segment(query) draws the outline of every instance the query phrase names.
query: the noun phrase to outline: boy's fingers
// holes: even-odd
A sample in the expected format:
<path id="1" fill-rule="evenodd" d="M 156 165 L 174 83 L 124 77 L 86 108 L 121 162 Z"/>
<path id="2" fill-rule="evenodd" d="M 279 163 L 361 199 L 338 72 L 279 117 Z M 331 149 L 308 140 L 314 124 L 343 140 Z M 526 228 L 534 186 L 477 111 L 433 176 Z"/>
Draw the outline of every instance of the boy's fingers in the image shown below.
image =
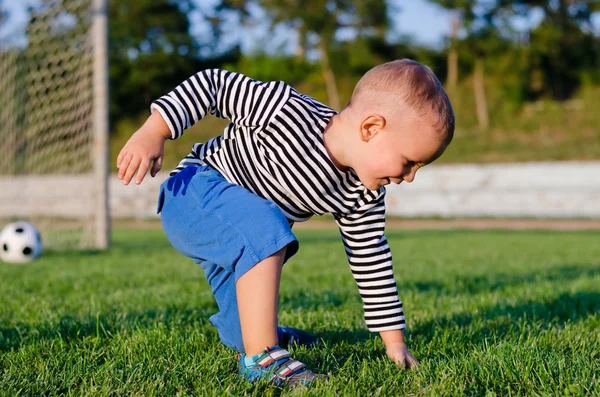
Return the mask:
<path id="1" fill-rule="evenodd" d="M 408 368 L 416 368 L 419 364 L 419 363 L 413 356 L 409 355 L 406 359 L 406 363 Z"/>
<path id="2" fill-rule="evenodd" d="M 141 161 L 140 157 L 135 157 L 129 164 L 125 175 L 123 178 L 123 184 L 128 185 L 139 166 Z"/>
<path id="3" fill-rule="evenodd" d="M 122 160 L 126 153 L 126 151 L 124 147 L 120 152 L 117 158 L 116 163 L 117 168 L 120 168 L 120 164 Z"/>
<path id="4" fill-rule="evenodd" d="M 137 174 L 135 184 L 140 184 L 143 180 L 146 174 L 149 167 L 149 160 L 145 159 L 143 159 L 140 164 Z"/>
<path id="5" fill-rule="evenodd" d="M 155 177 L 159 170 L 161 169 L 162 165 L 162 157 L 158 157 L 158 158 L 154 160 L 154 162 L 153 166 L 151 170 L 151 176 L 154 177 Z"/>
<path id="6" fill-rule="evenodd" d="M 122 180 L 127 170 L 133 156 L 129 153 L 123 157 L 120 162 L 119 167 L 118 178 Z"/>

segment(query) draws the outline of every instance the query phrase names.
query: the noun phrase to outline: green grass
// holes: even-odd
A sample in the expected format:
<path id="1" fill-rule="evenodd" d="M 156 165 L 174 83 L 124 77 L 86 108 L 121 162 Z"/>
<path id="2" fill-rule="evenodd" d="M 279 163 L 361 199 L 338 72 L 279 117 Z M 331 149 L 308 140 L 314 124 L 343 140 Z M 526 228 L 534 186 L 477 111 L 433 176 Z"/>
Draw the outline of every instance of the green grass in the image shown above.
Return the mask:
<path id="1" fill-rule="evenodd" d="M 325 349 L 293 348 L 294 355 L 315 370 L 331 374 L 329 382 L 291 394 L 367 396 L 426 395 L 600 395 L 600 235 L 596 232 L 388 231 L 388 237 L 394 254 L 396 277 L 409 323 L 408 344 L 422 365 L 414 371 L 399 370 L 385 356 L 383 342 L 364 328 L 360 301 L 336 230 L 297 230 L 302 250 L 283 269 L 280 323 L 310 329 L 322 338 Z M 113 249 L 107 252 L 48 252 L 38 261 L 26 266 L 0 264 L 0 394 L 9 396 L 30 395 L 128 395 L 151 396 L 184 395 L 284 395 L 288 393 L 262 383 L 250 385 L 238 380 L 233 352 L 222 346 L 207 318 L 216 308 L 201 270 L 170 247 L 160 230 L 117 230 Z"/>

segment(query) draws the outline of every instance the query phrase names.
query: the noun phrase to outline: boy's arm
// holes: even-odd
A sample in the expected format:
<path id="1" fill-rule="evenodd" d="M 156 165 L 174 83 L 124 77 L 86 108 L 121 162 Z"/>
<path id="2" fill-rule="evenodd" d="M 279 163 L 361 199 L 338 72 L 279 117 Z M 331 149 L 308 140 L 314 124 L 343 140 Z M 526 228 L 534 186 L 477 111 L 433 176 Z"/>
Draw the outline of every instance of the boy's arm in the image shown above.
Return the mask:
<path id="1" fill-rule="evenodd" d="M 340 230 L 352 274 L 357 284 L 364 306 L 364 316 L 366 324 L 370 331 L 375 332 L 404 329 L 406 325 L 402 304 L 399 298 L 392 265 L 392 255 L 384 234 L 385 224 L 385 209 L 384 198 L 385 194 L 372 191 L 367 191 L 360 208 L 353 213 L 336 219 Z"/>
<path id="2" fill-rule="evenodd" d="M 410 358 L 416 362 L 406 347 L 403 330 L 406 326 L 402 303 L 399 299 L 393 272 L 391 251 L 384 234 L 385 224 L 385 191 L 376 192 L 368 191 L 364 197 L 362 206 L 355 212 L 344 217 L 336 218 L 340 231 L 352 273 L 358 286 L 363 302 L 365 323 L 371 332 L 379 332 L 386 346 L 387 355 L 398 363 L 402 355 L 403 363 L 411 361 Z"/>
<path id="3" fill-rule="evenodd" d="M 221 118 L 229 119 L 236 124 L 249 127 L 267 124 L 271 116 L 279 110 L 289 96 L 291 87 L 283 82 L 278 81 L 265 83 L 254 80 L 242 74 L 216 69 L 208 69 L 195 74 L 180 84 L 172 91 L 153 102 L 151 108 L 159 112 L 168 126 L 171 133 L 170 139 L 177 139 L 182 135 L 183 131 L 199 121 L 209 113 Z"/>
<path id="4" fill-rule="evenodd" d="M 268 124 L 272 115 L 276 113 L 286 102 L 289 97 L 291 87 L 283 82 L 261 83 L 241 74 L 217 69 L 200 71 L 183 82 L 172 91 L 153 102 L 151 106 L 152 114 L 141 128 L 130 138 L 121 151 L 117 160 L 118 176 L 126 186 L 136 174 L 136 184 L 141 183 L 151 164 L 151 175 L 154 177 L 161 167 L 164 153 L 164 139 L 175 139 L 181 136 L 184 130 L 199 121 L 209 112 L 217 117 L 226 118 L 239 125 L 248 127 Z"/>

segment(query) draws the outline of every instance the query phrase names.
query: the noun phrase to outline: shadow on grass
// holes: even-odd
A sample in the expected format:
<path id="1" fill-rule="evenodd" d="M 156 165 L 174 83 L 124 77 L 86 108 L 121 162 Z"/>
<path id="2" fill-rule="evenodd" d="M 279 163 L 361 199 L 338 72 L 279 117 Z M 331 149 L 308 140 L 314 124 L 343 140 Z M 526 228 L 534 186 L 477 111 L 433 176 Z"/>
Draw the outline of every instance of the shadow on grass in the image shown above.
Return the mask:
<path id="1" fill-rule="evenodd" d="M 522 304 L 497 306 L 479 309 L 476 313 L 463 313 L 418 324 L 408 329 L 409 347 L 416 342 L 426 347 L 427 356 L 422 358 L 432 359 L 438 357 L 458 357 L 462 351 L 472 351 L 476 348 L 492 343 L 507 342 L 522 343 L 522 337 L 526 338 L 528 333 L 540 333 L 553 327 L 580 320 L 600 314 L 600 293 L 580 293 L 571 294 L 562 294 L 552 300 L 530 302 Z M 368 360 L 373 358 L 373 350 L 358 347 L 375 338 L 377 334 L 364 330 L 342 330 L 338 329 L 321 332 L 317 335 L 328 346 L 339 344 L 350 344 L 336 352 L 336 361 L 341 364 L 348 360 Z M 322 370 L 335 372 L 337 366 L 326 365 Z M 375 355 L 385 357 L 385 352 L 383 348 Z"/>
<path id="2" fill-rule="evenodd" d="M 600 314 L 600 293 L 594 292 L 579 292 L 574 294 L 562 294 L 555 298 L 544 301 L 537 301 L 514 305 L 502 305 L 480 308 L 474 313 L 462 313 L 417 324 L 410 329 L 414 337 L 422 340 L 424 344 L 432 343 L 435 339 L 440 337 L 440 333 L 449 332 L 454 334 L 457 341 L 462 345 L 466 344 L 474 346 L 484 345 L 490 338 L 498 340 L 515 341 L 521 338 L 530 331 L 540 332 L 556 326 L 562 326 L 566 323 L 585 319 L 591 316 Z M 454 354 L 455 346 L 449 346 L 447 353 Z"/>
<path id="3" fill-rule="evenodd" d="M 314 310 L 340 307 L 359 298 L 358 295 L 354 291 L 350 292 L 337 293 L 332 291 L 320 291 L 316 293 L 307 289 L 303 289 L 301 290 L 294 290 L 289 292 L 283 291 L 280 294 L 280 300 L 279 304 L 280 309 L 292 308 L 297 309 Z"/>
<path id="4" fill-rule="evenodd" d="M 85 339 L 89 337 L 104 338 L 111 338 L 116 334 L 124 331 L 141 328 L 149 329 L 164 324 L 167 328 L 184 327 L 190 327 L 196 324 L 204 325 L 209 323 L 209 317 L 216 309 L 208 306 L 194 309 L 173 307 L 162 310 L 149 310 L 138 313 L 121 313 L 101 314 L 96 317 L 90 316 L 82 317 L 64 316 L 56 323 L 44 323 L 36 325 L 26 324 L 21 324 L 8 328 L 0 327 L 0 351 L 18 350 L 25 346 L 45 341 L 61 341 L 67 344 Z"/>
<path id="5" fill-rule="evenodd" d="M 364 329 L 355 330 L 347 329 L 329 329 L 331 330 L 323 331 L 318 333 L 318 338 L 323 340 L 327 344 L 336 344 L 340 343 L 353 344 L 360 344 L 372 339 L 378 335 L 376 334 Z"/>
<path id="6" fill-rule="evenodd" d="M 10 327 L 3 327 L 0 323 L 0 351 L 17 350 L 25 346 L 41 342 L 54 340 L 69 343 L 80 341 L 89 337 L 104 338 L 111 338 L 116 334 L 129 330 L 141 328 L 149 329 L 164 324 L 167 328 L 186 327 L 192 327 L 199 324 L 211 326 L 208 318 L 217 311 L 216 303 L 212 304 L 196 308 L 173 307 L 162 309 L 152 309 L 141 312 L 133 312 L 123 313 L 113 312 L 103 313 L 97 316 L 83 316 L 79 317 L 69 316 L 62 317 L 59 322 L 49 322 L 38 324 L 20 324 Z M 328 291 L 313 293 L 301 290 L 291 295 L 282 295 L 280 306 L 282 309 L 289 308 L 299 308 L 310 310 L 340 307 L 348 302 L 348 294 L 338 294 Z M 365 340 L 371 335 L 368 331 L 359 331 L 342 330 L 328 332 L 322 336 L 328 340 L 334 342 L 345 340 L 357 342 Z M 353 295 L 352 299 L 359 299 Z"/>
<path id="7" fill-rule="evenodd" d="M 572 265 L 565 265 L 565 266 L 553 268 L 546 268 L 542 270 L 537 270 L 525 273 L 491 273 L 485 276 L 471 276 L 450 278 L 444 283 L 436 281 L 415 282 L 400 280 L 398 284 L 399 291 L 415 289 L 419 291 L 434 291 L 446 294 L 468 293 L 472 294 L 500 290 L 511 287 L 543 282 L 565 282 L 583 278 L 592 278 L 600 275 L 600 267 L 592 268 L 588 266 Z"/>

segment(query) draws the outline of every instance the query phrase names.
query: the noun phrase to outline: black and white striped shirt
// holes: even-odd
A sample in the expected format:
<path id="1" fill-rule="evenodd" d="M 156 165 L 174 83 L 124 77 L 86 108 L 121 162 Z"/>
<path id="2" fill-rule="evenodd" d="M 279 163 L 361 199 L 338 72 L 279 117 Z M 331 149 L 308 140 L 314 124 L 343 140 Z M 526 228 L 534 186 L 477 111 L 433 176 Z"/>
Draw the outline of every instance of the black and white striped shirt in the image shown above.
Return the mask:
<path id="1" fill-rule="evenodd" d="M 351 270 L 362 296 L 366 325 L 372 332 L 405 328 L 404 314 L 393 274 L 392 257 L 384 232 L 385 222 L 384 187 L 375 192 L 363 186 L 352 169 L 341 171 L 332 162 L 324 145 L 323 133 L 335 111 L 308 96 L 300 94 L 285 82 L 258 82 L 241 74 L 215 69 L 199 72 L 153 103 L 151 108 L 158 110 L 170 128 L 173 140 L 179 138 L 185 129 L 199 121 L 210 111 L 213 115 L 230 120 L 222 135 L 194 145 L 192 152 L 182 160 L 172 174 L 186 167 L 207 164 L 216 169 L 231 183 L 243 186 L 258 195 L 275 203 L 280 208 L 291 223 L 305 221 L 313 215 L 332 214 L 339 227 Z"/>

